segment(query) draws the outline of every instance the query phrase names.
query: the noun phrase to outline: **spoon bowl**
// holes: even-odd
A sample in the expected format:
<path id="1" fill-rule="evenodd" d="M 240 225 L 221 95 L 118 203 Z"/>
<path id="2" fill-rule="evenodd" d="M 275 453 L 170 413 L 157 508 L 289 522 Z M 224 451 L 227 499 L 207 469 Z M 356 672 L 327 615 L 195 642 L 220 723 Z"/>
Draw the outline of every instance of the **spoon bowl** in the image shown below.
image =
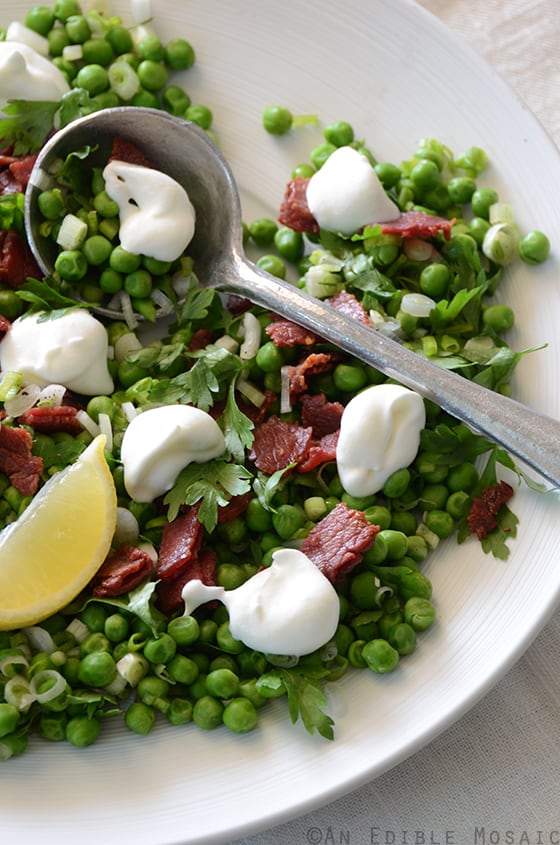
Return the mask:
<path id="1" fill-rule="evenodd" d="M 195 235 L 187 250 L 194 260 L 195 273 L 200 284 L 242 297 L 310 330 L 322 338 L 420 393 L 521 460 L 556 487 L 560 487 L 560 422 L 480 386 L 449 370 L 443 368 L 374 330 L 346 316 L 326 303 L 311 297 L 289 283 L 260 270 L 244 255 L 242 243 L 242 214 L 238 190 L 229 165 L 207 134 L 197 126 L 158 110 L 130 107 L 119 107 L 96 112 L 69 124 L 52 137 L 39 154 L 26 194 L 25 219 L 27 237 L 38 264 L 46 275 L 52 272 L 54 260 L 53 245 L 40 235 L 37 201 L 41 173 L 50 169 L 55 161 L 87 145 L 97 146 L 95 154 L 101 163 L 105 163 L 116 135 L 135 144 L 158 169 L 168 174 L 185 188 L 196 211 Z M 96 309 L 109 318 L 122 318 L 122 314 L 106 309 Z"/>

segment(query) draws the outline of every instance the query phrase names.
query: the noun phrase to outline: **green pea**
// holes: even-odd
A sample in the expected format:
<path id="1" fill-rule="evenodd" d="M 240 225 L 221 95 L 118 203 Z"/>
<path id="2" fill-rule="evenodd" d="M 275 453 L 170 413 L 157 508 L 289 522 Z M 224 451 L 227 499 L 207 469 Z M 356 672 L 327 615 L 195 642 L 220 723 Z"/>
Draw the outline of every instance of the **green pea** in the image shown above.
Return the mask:
<path id="1" fill-rule="evenodd" d="M 326 141 L 338 147 L 350 145 L 354 139 L 354 131 L 352 125 L 345 121 L 338 121 L 324 126 L 323 133 Z"/>
<path id="2" fill-rule="evenodd" d="M 362 639 L 355 639 L 348 648 L 348 653 L 347 655 L 349 663 L 355 668 L 364 668 L 368 665 L 363 655 L 363 650 L 366 644 L 366 641 Z"/>
<path id="3" fill-rule="evenodd" d="M 494 204 L 498 201 L 498 195 L 495 190 L 487 188 L 477 189 L 473 194 L 471 198 L 471 206 L 473 214 L 478 217 L 488 220 L 490 206 Z"/>
<path id="4" fill-rule="evenodd" d="M 380 162 L 374 165 L 374 169 L 384 188 L 388 190 L 396 186 L 402 174 L 401 168 L 389 162 Z"/>
<path id="5" fill-rule="evenodd" d="M 366 566 L 375 566 L 381 564 L 387 559 L 389 552 L 389 544 L 382 531 L 380 531 L 375 538 L 373 546 L 364 553 L 363 561 Z"/>
<path id="6" fill-rule="evenodd" d="M 391 474 L 383 486 L 382 491 L 387 498 L 396 499 L 404 495 L 410 483 L 411 477 L 410 470 L 407 468 L 402 468 Z"/>
<path id="7" fill-rule="evenodd" d="M 484 325 L 493 331 L 499 334 L 503 333 L 509 330 L 513 327 L 515 320 L 513 309 L 509 306 L 502 304 L 493 304 L 484 309 L 482 313 L 482 320 Z"/>
<path id="8" fill-rule="evenodd" d="M 129 622 L 126 617 L 119 613 L 114 613 L 107 617 L 104 628 L 105 635 L 110 642 L 117 643 L 127 639 L 129 635 Z"/>
<path id="9" fill-rule="evenodd" d="M 55 220 L 62 217 L 65 212 L 65 203 L 60 188 L 51 188 L 40 193 L 37 199 L 38 208 L 43 216 L 48 220 Z"/>
<path id="10" fill-rule="evenodd" d="M 426 484 L 420 497 L 419 503 L 422 508 L 427 511 L 436 510 L 440 510 L 444 508 L 449 494 L 448 488 L 443 484 L 436 483 L 434 484 Z"/>
<path id="11" fill-rule="evenodd" d="M 78 675 L 80 682 L 89 686 L 96 687 L 104 687 L 111 683 L 115 676 L 116 672 L 116 666 L 115 661 L 112 655 L 105 651 L 98 651 L 86 655 L 81 659 Z"/>
<path id="12" fill-rule="evenodd" d="M 549 239 L 544 233 L 538 230 L 533 230 L 525 235 L 519 240 L 518 247 L 518 251 L 520 256 L 523 261 L 529 264 L 542 264 L 549 256 L 551 247 Z"/>
<path id="13" fill-rule="evenodd" d="M 475 215 L 469 223 L 468 229 L 471 236 L 480 247 L 490 226 L 490 222 L 482 217 L 476 216 Z"/>
<path id="14" fill-rule="evenodd" d="M 111 63 L 114 57 L 114 51 L 109 41 L 104 38 L 88 38 L 82 45 L 82 60 L 87 64 L 97 64 L 106 67 Z"/>
<path id="15" fill-rule="evenodd" d="M 190 105 L 191 100 L 188 94 L 179 85 L 168 85 L 161 93 L 161 101 L 163 108 L 171 114 L 177 116 L 182 116 Z"/>
<path id="16" fill-rule="evenodd" d="M 61 57 L 65 47 L 70 46 L 70 38 L 64 29 L 60 28 L 53 28 L 48 32 L 47 37 L 49 48 L 49 55 L 52 57 Z"/>
<path id="17" fill-rule="evenodd" d="M 103 264 L 109 257 L 113 248 L 111 243 L 108 239 L 101 235 L 94 235 L 86 239 L 82 247 L 83 254 L 90 265 L 95 266 Z"/>
<path id="18" fill-rule="evenodd" d="M 0 290 L 0 313 L 10 320 L 13 320 L 20 316 L 23 312 L 23 301 L 10 289 Z"/>
<path id="19" fill-rule="evenodd" d="M 246 523 L 250 531 L 257 533 L 269 532 L 272 527 L 272 515 L 270 511 L 265 508 L 257 498 L 254 498 L 249 501 L 245 514 Z"/>
<path id="20" fill-rule="evenodd" d="M 65 731 L 66 739 L 73 745 L 77 747 L 85 747 L 94 743 L 99 735 L 101 726 L 99 721 L 96 717 L 79 716 L 75 716 L 67 722 Z"/>
<path id="21" fill-rule="evenodd" d="M 311 178 L 316 171 L 315 167 L 309 163 L 304 163 L 297 165 L 292 169 L 291 174 L 292 179 L 301 178 Z"/>
<path id="22" fill-rule="evenodd" d="M 156 713 L 154 708 L 140 701 L 135 701 L 130 704 L 125 713 L 124 721 L 127 728 L 132 731 L 140 735 L 146 735 L 150 733 L 155 723 Z"/>
<path id="23" fill-rule="evenodd" d="M 164 65 L 149 59 L 146 59 L 140 62 L 137 71 L 138 78 L 142 87 L 151 92 L 157 92 L 162 90 L 167 84 L 169 76 L 168 70 Z"/>
<path id="24" fill-rule="evenodd" d="M 451 279 L 451 274 L 447 265 L 440 263 L 434 263 L 428 265 L 422 269 L 419 279 L 420 290 L 424 294 L 437 300 L 444 297 L 447 292 Z"/>
<path id="25" fill-rule="evenodd" d="M 274 235 L 274 244 L 281 257 L 288 261 L 296 263 L 301 259 L 304 253 L 304 240 L 302 234 L 284 226 L 279 228 Z"/>
<path id="26" fill-rule="evenodd" d="M 102 217 L 109 218 L 117 217 L 119 214 L 119 206 L 114 200 L 110 198 L 106 191 L 103 189 L 93 197 L 93 204 L 94 208 Z"/>
<path id="27" fill-rule="evenodd" d="M 149 91 L 143 89 L 139 91 L 132 97 L 131 104 L 136 107 L 152 108 L 157 109 L 161 106 L 160 105 L 157 95 Z"/>
<path id="28" fill-rule="evenodd" d="M 245 649 L 245 645 L 239 640 L 235 639 L 231 633 L 228 622 L 224 622 L 217 628 L 216 635 L 216 641 L 218 646 L 225 652 L 229 654 L 239 654 Z"/>
<path id="29" fill-rule="evenodd" d="M 122 275 L 109 267 L 104 269 L 100 275 L 99 280 L 99 287 L 104 293 L 113 294 L 123 289 L 124 280 Z"/>
<path id="30" fill-rule="evenodd" d="M 78 72 L 75 79 L 76 87 L 83 88 L 92 96 L 100 93 L 109 87 L 109 82 L 107 70 L 101 65 L 97 64 L 92 64 L 83 66 Z"/>
<path id="31" fill-rule="evenodd" d="M 421 563 L 428 556 L 428 547 L 424 538 L 416 534 L 412 534 L 407 537 L 407 550 L 406 555 L 416 562 Z"/>
<path id="32" fill-rule="evenodd" d="M 223 723 L 227 728 L 235 733 L 246 733 L 256 728 L 258 716 L 254 705 L 247 697 L 237 697 L 229 701 L 224 710 L 222 716 Z"/>
<path id="33" fill-rule="evenodd" d="M 197 679 L 200 673 L 199 668 L 193 660 L 185 655 L 179 654 L 175 654 L 167 664 L 166 668 L 169 675 L 172 679 L 178 683 L 190 685 Z"/>
<path id="34" fill-rule="evenodd" d="M 144 655 L 150 662 L 158 664 L 162 663 L 166 663 L 174 656 L 177 646 L 175 639 L 167 633 L 163 633 L 156 637 L 148 640 L 145 645 L 143 651 Z"/>
<path id="35" fill-rule="evenodd" d="M 460 490 L 459 491 L 452 493 L 447 500 L 445 510 L 451 515 L 453 519 L 460 519 L 468 513 L 470 506 L 470 496 L 466 491 Z"/>
<path id="36" fill-rule="evenodd" d="M 381 637 L 385 639 L 388 639 L 395 626 L 399 624 L 403 621 L 403 613 L 398 609 L 396 610 L 389 610 L 382 614 L 378 621 L 378 631 Z"/>
<path id="37" fill-rule="evenodd" d="M 424 573 L 417 571 L 409 571 L 402 574 L 399 580 L 399 586 L 401 597 L 405 601 L 414 596 L 429 599 L 432 594 L 433 588 L 430 580 Z"/>
<path id="38" fill-rule="evenodd" d="M 247 536 L 247 526 L 245 522 L 242 518 L 238 517 L 237 518 L 231 519 L 220 525 L 219 530 L 220 538 L 224 539 L 230 548 L 238 546 L 244 542 Z"/>
<path id="39" fill-rule="evenodd" d="M 268 247 L 274 242 L 274 238 L 278 230 L 278 226 L 276 222 L 270 218 L 265 217 L 252 220 L 248 225 L 249 234 L 253 241 L 260 247 Z"/>
<path id="40" fill-rule="evenodd" d="M 191 104 L 186 109 L 183 116 L 184 116 L 185 120 L 193 122 L 205 130 L 209 130 L 213 121 L 213 114 L 210 108 L 202 104 Z"/>
<path id="41" fill-rule="evenodd" d="M 384 639 L 374 639 L 365 644 L 362 650 L 362 656 L 368 667 L 377 674 L 382 674 L 390 672 L 394 670 L 398 664 L 399 660 L 399 652 Z"/>
<path id="42" fill-rule="evenodd" d="M 476 182 L 471 177 L 465 176 L 458 176 L 450 179 L 447 186 L 450 198 L 454 203 L 463 204 L 470 202 L 476 188 Z"/>
<path id="43" fill-rule="evenodd" d="M 376 598 L 377 588 L 375 582 L 375 577 L 372 572 L 366 571 L 358 574 L 351 578 L 350 585 L 350 600 L 357 608 L 366 610 L 376 608 Z"/>
<path id="44" fill-rule="evenodd" d="M 176 697 L 171 700 L 169 709 L 166 714 L 168 721 L 173 725 L 182 725 L 191 722 L 193 717 L 193 703 L 188 699 L 180 697 Z"/>
<path id="45" fill-rule="evenodd" d="M 397 651 L 401 656 L 410 654 L 415 650 L 417 642 L 416 639 L 416 633 L 413 627 L 406 622 L 401 622 L 394 626 L 389 637 L 389 642 Z"/>
<path id="46" fill-rule="evenodd" d="M 446 510 L 434 509 L 426 512 L 424 520 L 425 525 L 435 534 L 441 538 L 449 537 L 454 531 L 455 525 L 453 518 Z"/>
<path id="47" fill-rule="evenodd" d="M 284 540 L 292 538 L 296 532 L 300 530 L 305 524 L 306 518 L 303 510 L 299 505 L 284 504 L 279 506 L 277 510 L 272 516 L 272 522 L 274 529 L 280 538 Z"/>
<path id="48" fill-rule="evenodd" d="M 340 391 L 354 393 L 359 391 L 367 384 L 368 380 L 367 374 L 365 368 L 357 364 L 353 365 L 347 364 L 337 364 L 333 372 L 333 380 L 336 388 Z"/>
<path id="49" fill-rule="evenodd" d="M 199 624 L 195 617 L 191 616 L 183 616 L 170 621 L 167 626 L 167 633 L 174 639 L 178 646 L 182 647 L 193 644 L 198 640 L 200 632 Z"/>
<path id="50" fill-rule="evenodd" d="M 265 255 L 259 258 L 256 263 L 258 267 L 271 275 L 284 280 L 286 276 L 286 267 L 281 257 L 273 254 Z"/>
<path id="51" fill-rule="evenodd" d="M 64 281 L 73 282 L 80 281 L 86 275 L 88 268 L 87 261 L 83 253 L 78 250 L 62 250 L 58 255 L 55 261 L 55 270 Z"/>
<path id="52" fill-rule="evenodd" d="M 169 682 L 163 678 L 152 675 L 147 675 L 142 677 L 137 686 L 137 696 L 140 701 L 149 706 L 154 706 L 158 709 L 162 709 L 162 702 L 166 701 L 169 691 Z"/>
<path id="53" fill-rule="evenodd" d="M 378 525 L 381 530 L 390 528 L 392 515 L 390 510 L 386 507 L 381 505 L 372 505 L 374 506 L 368 507 L 363 511 L 369 524 Z"/>
<path id="54" fill-rule="evenodd" d="M 123 55 L 132 51 L 134 46 L 132 37 L 130 31 L 125 27 L 120 25 L 116 25 L 109 28 L 105 34 L 104 37 L 111 46 L 116 55 Z"/>
<path id="55" fill-rule="evenodd" d="M 93 602 L 87 605 L 81 613 L 81 619 L 88 628 L 91 633 L 103 633 L 106 619 L 109 614 L 103 605 Z M 102 645 L 102 649 L 106 648 L 106 643 Z M 84 643 L 88 641 L 85 639 Z"/>
<path id="56" fill-rule="evenodd" d="M 387 557 L 392 560 L 397 560 L 401 558 L 406 554 L 408 542 L 405 534 L 399 531 L 388 529 L 379 532 L 374 543 L 377 543 L 381 537 L 387 543 Z"/>
<path id="57" fill-rule="evenodd" d="M 55 21 L 55 16 L 52 10 L 45 6 L 35 6 L 27 12 L 24 21 L 26 27 L 46 37 L 54 25 Z"/>
<path id="58" fill-rule="evenodd" d="M 446 482 L 449 491 L 454 492 L 464 491 L 471 492 L 479 481 L 479 474 L 477 469 L 472 463 L 466 462 L 462 463 L 450 468 Z"/>
<path id="59" fill-rule="evenodd" d="M 224 705 L 217 699 L 209 695 L 204 695 L 198 698 L 194 705 L 192 714 L 193 720 L 200 728 L 207 730 L 212 730 L 222 724 L 223 719 Z"/>
<path id="60" fill-rule="evenodd" d="M 127 274 L 124 278 L 124 289 L 131 297 L 138 298 L 143 298 L 148 297 L 152 290 L 153 284 L 151 274 L 146 270 L 139 269 Z"/>
<path id="61" fill-rule="evenodd" d="M 195 61 L 195 52 L 191 44 L 184 39 L 180 38 L 170 40 L 165 46 L 164 51 L 164 59 L 169 68 L 173 70 L 186 70 L 192 67 Z"/>
<path id="62" fill-rule="evenodd" d="M 270 134 L 275 135 L 284 135 L 292 128 L 293 122 L 293 115 L 288 109 L 282 106 L 273 105 L 265 108 L 262 115 L 262 121 L 264 129 Z"/>
<path id="63" fill-rule="evenodd" d="M 237 694 L 239 686 L 239 678 L 234 672 L 226 668 L 221 668 L 209 672 L 206 678 L 206 687 L 208 694 L 217 698 L 226 699 L 232 698 Z"/>
<path id="64" fill-rule="evenodd" d="M 415 630 L 420 632 L 428 629 L 433 623 L 435 619 L 435 606 L 426 598 L 415 596 L 408 599 L 405 603 L 403 610 L 405 621 Z"/>
<path id="65" fill-rule="evenodd" d="M 326 142 L 318 145 L 311 150 L 310 157 L 311 163 L 318 171 L 337 148 L 334 144 Z"/>
<path id="66" fill-rule="evenodd" d="M 83 15 L 79 14 L 80 15 L 71 15 L 66 19 L 65 26 L 66 31 L 72 44 L 82 44 L 90 38 L 91 32 L 87 19 Z"/>
<path id="67" fill-rule="evenodd" d="M 410 173 L 410 179 L 413 185 L 421 191 L 425 191 L 435 187 L 440 182 L 440 171 L 436 163 L 428 159 L 423 159 L 414 165 Z"/>
<path id="68" fill-rule="evenodd" d="M 266 373 L 275 373 L 279 372 L 285 362 L 282 352 L 272 341 L 268 341 L 261 346 L 257 352 L 256 357 L 256 363 L 260 370 Z"/>
<path id="69" fill-rule="evenodd" d="M 148 59 L 157 62 L 163 61 L 165 54 L 165 50 L 163 45 L 158 37 L 154 35 L 146 35 L 137 43 L 137 49 L 139 56 L 143 59 Z"/>
<path id="70" fill-rule="evenodd" d="M 394 511 L 392 515 L 390 527 L 392 529 L 404 533 L 410 540 L 410 535 L 414 535 L 415 532 L 418 525 L 418 519 L 414 512 L 409 510 L 402 510 L 398 511 Z"/>
<path id="71" fill-rule="evenodd" d="M 40 736 L 49 741 L 57 742 L 66 739 L 66 731 L 68 718 L 65 712 L 58 712 L 56 713 L 42 713 L 39 719 L 38 728 Z"/>

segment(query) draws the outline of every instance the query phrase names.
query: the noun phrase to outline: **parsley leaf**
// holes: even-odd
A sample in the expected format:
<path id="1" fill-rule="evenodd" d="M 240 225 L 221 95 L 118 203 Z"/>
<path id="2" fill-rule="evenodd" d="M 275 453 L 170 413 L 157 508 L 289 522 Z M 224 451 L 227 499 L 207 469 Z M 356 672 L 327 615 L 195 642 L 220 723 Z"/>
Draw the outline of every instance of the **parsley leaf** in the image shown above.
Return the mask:
<path id="1" fill-rule="evenodd" d="M 199 520 L 210 534 L 216 526 L 218 519 L 218 507 L 226 506 L 232 497 L 249 492 L 252 475 L 245 467 L 221 459 L 217 459 L 203 464 L 191 463 L 181 471 L 174 485 L 164 498 L 164 504 L 169 505 L 168 518 L 171 522 L 177 515 L 182 504 L 193 505 L 200 501 Z"/>
<path id="2" fill-rule="evenodd" d="M 94 110 L 95 106 L 88 91 L 82 88 L 73 88 L 64 94 L 60 103 L 60 128 L 62 128 L 76 119 L 89 114 Z"/>
<path id="3" fill-rule="evenodd" d="M 22 193 L 13 193 L 0 196 L 0 229 L 7 230 L 13 229 L 21 235 L 24 233 L 24 207 L 25 195 Z"/>
<path id="4" fill-rule="evenodd" d="M 36 152 L 42 147 L 53 126 L 55 114 L 59 107 L 60 102 L 40 101 L 31 101 L 14 99 L 9 101 L 2 111 L 8 116 L 0 120 L 0 139 L 3 146 L 14 146 L 14 155 L 20 156 Z"/>
<path id="5" fill-rule="evenodd" d="M 282 681 L 287 693 L 290 718 L 293 724 L 300 718 L 307 732 L 312 734 L 316 731 L 326 739 L 333 740 L 334 736 L 333 727 L 335 721 L 323 711 L 327 704 L 327 700 L 319 681 L 300 672 L 296 669 L 287 669 L 279 668 L 274 670 L 269 674 L 277 677 Z"/>
<path id="6" fill-rule="evenodd" d="M 235 397 L 235 381 L 232 381 L 229 386 L 226 405 L 220 421 L 226 443 L 226 448 L 236 461 L 240 463 L 244 462 L 245 450 L 251 448 L 254 439 L 253 435 L 254 423 L 239 409 Z"/>
<path id="7" fill-rule="evenodd" d="M 269 476 L 259 472 L 253 484 L 253 488 L 261 505 L 268 511 L 275 512 L 276 510 L 272 503 L 272 499 L 277 491 L 282 485 L 284 475 L 296 466 L 294 462 L 275 472 Z"/>
<path id="8" fill-rule="evenodd" d="M 42 310 L 52 312 L 50 316 L 56 317 L 69 308 L 78 307 L 85 307 L 83 303 L 73 299 L 61 293 L 58 288 L 58 284 L 54 278 L 47 277 L 42 281 L 30 278 L 16 291 L 17 296 L 27 302 L 32 304 L 33 308 L 28 313 L 36 312 L 38 310 Z"/>
<path id="9" fill-rule="evenodd" d="M 239 358 L 225 349 L 214 345 L 209 345 L 202 350 L 189 353 L 190 357 L 197 358 L 196 363 L 187 371 L 167 380 L 161 380 L 154 383 L 151 393 L 151 400 L 158 404 L 170 404 L 176 402 L 195 405 L 202 410 L 207 411 L 214 403 L 215 397 L 221 389 L 229 385 L 232 378 L 243 369 L 243 365 Z"/>
<path id="10" fill-rule="evenodd" d="M 443 424 L 437 425 L 433 430 L 425 429 L 421 432 L 421 448 L 425 451 L 430 453 L 430 457 L 436 464 L 453 466 L 465 462 L 473 462 L 478 456 L 487 452 L 492 448 L 492 444 L 482 436 L 473 434 L 465 425 L 460 423 L 453 427 Z"/>

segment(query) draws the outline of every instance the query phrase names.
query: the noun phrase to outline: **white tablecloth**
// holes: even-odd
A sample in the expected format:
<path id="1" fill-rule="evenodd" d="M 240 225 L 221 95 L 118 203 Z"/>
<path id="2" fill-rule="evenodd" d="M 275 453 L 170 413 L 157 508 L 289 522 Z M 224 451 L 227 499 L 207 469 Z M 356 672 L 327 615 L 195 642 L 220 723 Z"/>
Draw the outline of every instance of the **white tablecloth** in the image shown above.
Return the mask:
<path id="1" fill-rule="evenodd" d="M 489 845 L 560 845 L 560 614 L 559 610 L 522 658 L 491 692 L 455 725 L 421 751 L 387 773 L 345 797 L 293 821 L 238 841 L 234 845 Z M 560 0 L 420 0 L 421 5 L 448 24 L 497 69 L 535 114 L 560 147 Z"/>

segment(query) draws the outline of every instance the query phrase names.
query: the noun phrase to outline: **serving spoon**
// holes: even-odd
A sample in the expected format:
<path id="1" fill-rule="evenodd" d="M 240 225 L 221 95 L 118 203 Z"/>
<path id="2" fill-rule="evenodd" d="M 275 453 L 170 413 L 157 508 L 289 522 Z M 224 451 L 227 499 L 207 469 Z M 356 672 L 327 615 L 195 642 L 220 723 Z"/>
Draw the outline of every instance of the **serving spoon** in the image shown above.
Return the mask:
<path id="1" fill-rule="evenodd" d="M 350 354 L 418 392 L 473 429 L 520 459 L 555 487 L 560 487 L 560 422 L 468 380 L 454 372 L 443 368 L 371 328 L 363 325 L 292 285 L 261 270 L 245 256 L 242 243 L 242 215 L 239 195 L 230 166 L 207 134 L 196 125 L 158 110 L 125 106 L 100 111 L 74 121 L 56 133 L 40 151 L 25 196 L 25 224 L 28 241 L 41 270 L 47 275 L 53 271 L 56 245 L 39 234 L 40 217 L 37 206 L 41 173 L 48 172 L 54 161 L 88 145 L 97 148 L 94 154 L 102 165 L 107 161 L 115 135 L 134 143 L 156 167 L 180 183 L 187 191 L 196 213 L 196 232 L 189 247 L 199 284 L 242 297 L 304 327 Z M 123 319 L 121 313 L 100 309 L 106 316 Z"/>

